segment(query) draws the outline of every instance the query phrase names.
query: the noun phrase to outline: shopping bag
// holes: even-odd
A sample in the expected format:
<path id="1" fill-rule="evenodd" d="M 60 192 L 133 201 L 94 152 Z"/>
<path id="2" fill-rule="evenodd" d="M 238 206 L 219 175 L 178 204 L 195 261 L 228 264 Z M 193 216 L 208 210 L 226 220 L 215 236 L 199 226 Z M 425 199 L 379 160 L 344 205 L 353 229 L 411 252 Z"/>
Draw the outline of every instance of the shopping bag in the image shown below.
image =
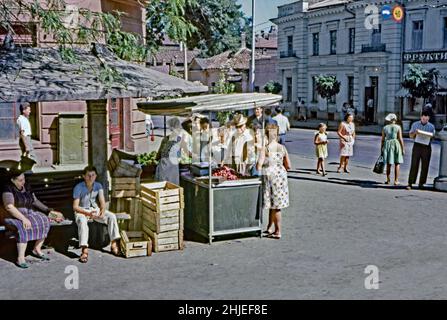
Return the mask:
<path id="1" fill-rule="evenodd" d="M 384 172 L 385 165 L 382 153 L 377 160 L 374 166 L 373 171 L 375 173 L 379 174 L 383 174 Z"/>

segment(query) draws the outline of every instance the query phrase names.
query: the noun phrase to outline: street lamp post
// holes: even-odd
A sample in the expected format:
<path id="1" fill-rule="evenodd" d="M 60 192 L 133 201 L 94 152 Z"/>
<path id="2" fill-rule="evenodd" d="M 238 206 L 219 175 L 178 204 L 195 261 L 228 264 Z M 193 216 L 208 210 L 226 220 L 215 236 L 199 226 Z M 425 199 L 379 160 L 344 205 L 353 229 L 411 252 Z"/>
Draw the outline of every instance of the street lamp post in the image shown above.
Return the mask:
<path id="1" fill-rule="evenodd" d="M 434 183 L 434 187 L 436 190 L 443 191 L 447 191 L 447 130 L 447 126 L 446 126 L 439 132 L 438 136 L 441 141 L 441 152 L 440 156 L 439 175 L 435 180 Z"/>
<path id="2" fill-rule="evenodd" d="M 255 43 L 256 42 L 255 35 L 255 0 L 252 0 L 252 45 L 251 60 L 250 81 L 250 92 L 254 92 L 255 84 L 255 48 L 256 50 Z"/>

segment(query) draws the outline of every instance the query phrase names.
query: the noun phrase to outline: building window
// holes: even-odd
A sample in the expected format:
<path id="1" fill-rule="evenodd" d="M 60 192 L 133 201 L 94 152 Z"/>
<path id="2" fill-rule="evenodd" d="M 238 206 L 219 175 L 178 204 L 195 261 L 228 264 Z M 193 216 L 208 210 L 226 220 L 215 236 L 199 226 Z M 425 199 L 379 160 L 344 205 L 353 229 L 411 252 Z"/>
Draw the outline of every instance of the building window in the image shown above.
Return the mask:
<path id="1" fill-rule="evenodd" d="M 318 94 L 316 88 L 316 78 L 314 75 L 312 78 L 312 102 L 314 103 L 318 102 Z"/>
<path id="2" fill-rule="evenodd" d="M 444 24 L 443 28 L 444 30 L 443 35 L 444 33 L 444 39 L 443 44 L 444 42 L 444 48 L 447 48 L 447 17 L 444 17 Z"/>
<path id="3" fill-rule="evenodd" d="M 313 38 L 312 36 L 313 42 L 313 47 L 312 45 L 313 50 L 312 53 L 314 56 L 318 56 L 319 54 L 319 33 L 313 33 Z"/>
<path id="4" fill-rule="evenodd" d="M 355 51 L 355 28 L 350 28 L 349 31 L 349 53 L 354 53 Z"/>
<path id="5" fill-rule="evenodd" d="M 379 24 L 377 29 L 373 29 L 371 39 L 371 44 L 373 47 L 378 46 L 381 44 L 381 24 Z"/>
<path id="6" fill-rule="evenodd" d="M 293 55 L 293 36 L 288 36 L 287 39 L 287 52 L 289 57 Z"/>
<path id="7" fill-rule="evenodd" d="M 331 31 L 330 32 L 330 54 L 336 54 L 337 36 L 337 31 L 335 30 Z"/>
<path id="8" fill-rule="evenodd" d="M 18 130 L 16 124 L 17 117 L 20 115 L 19 104 L 11 103 L 0 103 L 0 140 L 3 141 L 14 140 L 18 139 Z"/>
<path id="9" fill-rule="evenodd" d="M 413 21 L 412 41 L 412 47 L 414 50 L 418 50 L 422 49 L 423 37 L 423 21 Z"/>
<path id="10" fill-rule="evenodd" d="M 347 101 L 351 104 L 354 99 L 354 77 L 352 76 L 348 76 L 348 99 Z"/>
<path id="11" fill-rule="evenodd" d="M 287 102 L 291 102 L 292 100 L 292 78 L 288 77 L 290 78 L 286 78 L 286 85 L 287 89 L 286 93 L 287 97 L 286 95 L 286 100 Z"/>
<path id="12" fill-rule="evenodd" d="M 6 103 L 0 102 L 0 141 L 11 141 L 19 139 L 19 133 L 17 125 L 17 119 L 20 114 L 20 103 Z M 30 103 L 31 111 L 30 118 L 29 118 L 31 126 L 32 135 L 32 139 L 39 139 L 38 131 L 39 133 L 38 120 L 39 118 L 37 114 L 37 103 Z"/>

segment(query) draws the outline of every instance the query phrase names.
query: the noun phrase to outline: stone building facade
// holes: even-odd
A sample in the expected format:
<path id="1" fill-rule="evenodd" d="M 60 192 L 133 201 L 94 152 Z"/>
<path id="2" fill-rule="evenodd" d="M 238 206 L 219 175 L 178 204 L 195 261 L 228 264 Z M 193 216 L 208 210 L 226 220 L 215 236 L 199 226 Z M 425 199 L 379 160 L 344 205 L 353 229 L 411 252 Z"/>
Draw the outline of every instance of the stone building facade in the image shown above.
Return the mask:
<path id="1" fill-rule="evenodd" d="M 382 124 L 385 115 L 390 112 L 396 113 L 404 119 L 410 120 L 417 117 L 418 109 L 407 107 L 414 104 L 401 87 L 401 83 L 408 66 L 404 58 L 406 54 L 414 52 L 412 48 L 413 42 L 418 41 L 416 52 L 445 51 L 444 38 L 438 35 L 446 33 L 446 10 L 439 1 L 425 1 L 419 0 L 401 1 L 400 5 L 404 8 L 405 18 L 400 22 L 385 17 L 380 14 L 382 8 L 387 5 L 391 8 L 399 4 L 394 1 L 369 1 L 327 0 L 323 1 L 299 1 L 278 7 L 278 17 L 272 20 L 278 27 L 278 45 L 280 53 L 278 72 L 283 84 L 284 106 L 292 113 L 297 113 L 299 101 L 304 101 L 309 117 L 313 118 L 338 120 L 341 116 L 341 109 L 344 102 L 349 102 L 357 109 L 359 118 L 366 118 L 367 102 L 372 99 L 374 108 L 372 115 L 374 122 Z M 341 91 L 328 104 L 316 93 L 314 77 L 321 74 L 334 75 L 341 84 Z M 369 10 L 371 5 L 378 7 L 377 24 L 372 28 L 366 26 L 365 22 L 373 12 Z M 437 111 L 440 119 L 445 117 L 445 99 L 438 98 Z M 445 75 L 445 66 L 441 63 L 437 62 L 432 64 L 423 64 L 424 68 L 437 67 Z M 423 37 L 416 28 L 421 28 L 419 20 L 424 22 Z M 446 86 L 440 81 L 441 88 Z"/>

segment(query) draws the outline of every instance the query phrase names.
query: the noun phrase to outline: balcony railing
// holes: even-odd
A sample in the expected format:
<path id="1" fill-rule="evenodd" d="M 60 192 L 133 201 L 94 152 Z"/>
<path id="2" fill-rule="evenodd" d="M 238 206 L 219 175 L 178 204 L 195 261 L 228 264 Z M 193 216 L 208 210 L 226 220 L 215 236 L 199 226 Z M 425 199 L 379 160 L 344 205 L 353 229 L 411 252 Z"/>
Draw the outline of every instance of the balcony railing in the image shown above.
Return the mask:
<path id="1" fill-rule="evenodd" d="M 382 52 L 386 51 L 386 44 L 375 44 L 373 45 L 362 45 L 362 49 L 361 51 L 362 53 L 375 52 Z"/>
<path id="2" fill-rule="evenodd" d="M 280 58 L 286 58 L 293 57 L 297 57 L 296 52 L 297 51 L 281 51 L 280 54 Z"/>

